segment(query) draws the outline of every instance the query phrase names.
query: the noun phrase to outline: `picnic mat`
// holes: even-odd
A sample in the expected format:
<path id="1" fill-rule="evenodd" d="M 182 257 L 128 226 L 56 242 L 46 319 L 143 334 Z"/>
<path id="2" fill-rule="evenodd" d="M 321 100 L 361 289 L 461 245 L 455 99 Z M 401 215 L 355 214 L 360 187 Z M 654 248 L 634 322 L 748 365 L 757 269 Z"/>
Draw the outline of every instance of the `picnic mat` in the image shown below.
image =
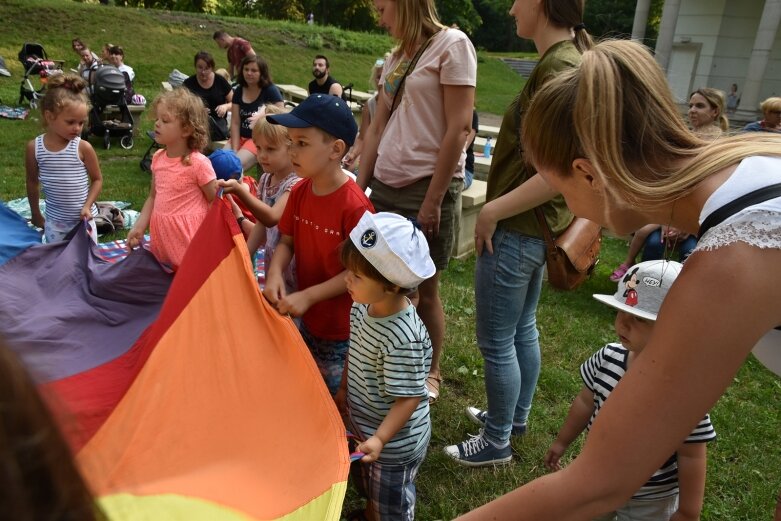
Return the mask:
<path id="1" fill-rule="evenodd" d="M 121 210 L 124 222 L 124 229 L 131 229 L 139 217 L 140 212 L 130 209 L 131 203 L 123 201 L 99 201 L 99 203 L 106 203 L 114 205 Z M 27 196 L 9 201 L 6 205 L 11 209 L 27 220 L 30 220 L 32 215 L 29 203 Z M 41 211 L 45 216 L 45 211 L 46 203 L 45 199 L 40 199 L 40 206 Z"/>
<path id="2" fill-rule="evenodd" d="M 0 105 L 0 117 L 10 119 L 24 120 L 29 115 L 30 109 L 23 107 L 13 107 L 5 105 Z"/>
<path id="3" fill-rule="evenodd" d="M 81 470 L 109 519 L 338 520 L 350 468 L 344 426 L 316 366 L 291 319 L 279 315 L 259 294 L 245 241 L 231 212 L 222 204 L 213 205 L 173 278 L 144 248 L 137 248 L 118 263 L 102 260 L 83 225 L 70 241 L 30 247 L 0 267 L 0 330 L 37 379 L 76 456 Z"/>

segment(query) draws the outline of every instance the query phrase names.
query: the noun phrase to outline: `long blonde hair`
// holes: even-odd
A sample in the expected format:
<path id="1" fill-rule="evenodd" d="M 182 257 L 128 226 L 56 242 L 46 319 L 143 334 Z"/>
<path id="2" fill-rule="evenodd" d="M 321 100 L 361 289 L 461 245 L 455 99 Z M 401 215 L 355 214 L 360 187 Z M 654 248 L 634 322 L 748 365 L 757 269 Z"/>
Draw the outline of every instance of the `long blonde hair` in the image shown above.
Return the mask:
<path id="1" fill-rule="evenodd" d="M 604 180 L 607 188 L 629 204 L 644 208 L 675 200 L 691 192 L 703 179 L 750 156 L 760 155 L 781 156 L 781 137 L 763 133 L 730 137 L 710 142 L 697 137 L 687 127 L 678 112 L 665 76 L 646 48 L 638 43 L 623 40 L 602 42 L 583 54 L 581 65 L 559 73 L 537 92 L 524 118 L 522 140 L 526 157 L 537 169 L 564 176 L 569 175 L 575 158 L 587 158 Z"/>
<path id="2" fill-rule="evenodd" d="M 395 0 L 396 6 L 396 23 L 399 30 L 398 46 L 393 52 L 405 52 L 411 56 L 417 45 L 424 39 L 429 37 L 445 27 L 439 20 L 434 0 Z"/>

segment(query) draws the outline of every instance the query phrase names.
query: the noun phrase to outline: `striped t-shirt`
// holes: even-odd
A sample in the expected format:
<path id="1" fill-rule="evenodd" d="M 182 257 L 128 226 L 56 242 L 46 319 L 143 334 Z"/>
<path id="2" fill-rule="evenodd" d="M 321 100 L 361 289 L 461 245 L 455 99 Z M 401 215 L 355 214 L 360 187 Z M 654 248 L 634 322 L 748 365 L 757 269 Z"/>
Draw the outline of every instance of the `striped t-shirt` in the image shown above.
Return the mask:
<path id="1" fill-rule="evenodd" d="M 427 447 L 431 433 L 431 425 L 425 380 L 430 369 L 432 354 L 431 342 L 426 328 L 412 305 L 391 316 L 379 318 L 368 316 L 368 305 L 355 303 L 351 308 L 349 353 L 348 360 L 348 401 L 353 425 L 360 430 L 364 439 L 371 437 L 387 415 L 397 397 L 420 397 L 420 403 L 408 421 L 384 447 L 379 458 L 380 463 L 405 463 L 421 455 Z"/>
<path id="2" fill-rule="evenodd" d="M 89 189 L 89 180 L 86 167 L 79 156 L 79 146 L 81 138 L 77 137 L 68 143 L 65 148 L 57 152 L 51 152 L 44 145 L 44 135 L 39 135 L 35 141 L 35 156 L 38 166 L 39 177 L 46 200 L 46 218 L 55 221 L 70 223 L 79 223 L 81 210 L 86 201 Z M 92 216 L 98 215 L 97 207 L 93 204 L 91 211 Z"/>
<path id="3" fill-rule="evenodd" d="M 593 394 L 595 408 L 588 425 L 589 429 L 609 395 L 626 372 L 629 351 L 620 344 L 608 344 L 593 355 L 581 365 L 580 372 L 585 385 Z M 635 494 L 632 499 L 637 500 L 653 500 L 667 497 L 678 494 L 678 474 L 677 455 L 675 452 Z M 703 443 L 712 441 L 717 437 L 707 413 L 687 438 L 684 443 Z"/>

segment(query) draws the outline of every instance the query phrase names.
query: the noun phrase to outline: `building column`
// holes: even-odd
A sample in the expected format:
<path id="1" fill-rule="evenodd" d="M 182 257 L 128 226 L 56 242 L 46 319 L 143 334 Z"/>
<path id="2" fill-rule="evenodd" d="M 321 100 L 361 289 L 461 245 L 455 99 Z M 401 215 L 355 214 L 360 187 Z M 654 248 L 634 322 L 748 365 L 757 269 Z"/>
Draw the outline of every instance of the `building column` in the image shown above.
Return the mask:
<path id="1" fill-rule="evenodd" d="M 666 74 L 672 50 L 673 42 L 677 20 L 680 8 L 681 0 L 666 0 L 664 3 L 663 11 L 655 53 L 656 60 Z"/>
<path id="2" fill-rule="evenodd" d="M 742 88 L 740 105 L 742 113 L 757 113 L 761 86 L 769 59 L 770 53 L 773 47 L 781 19 L 781 0 L 765 0 L 764 6 L 751 55 L 748 67 L 748 71 Z"/>
<path id="3" fill-rule="evenodd" d="M 638 0 L 637 2 L 633 25 L 631 38 L 634 40 L 642 43 L 645 37 L 646 29 L 650 10 L 651 0 Z"/>

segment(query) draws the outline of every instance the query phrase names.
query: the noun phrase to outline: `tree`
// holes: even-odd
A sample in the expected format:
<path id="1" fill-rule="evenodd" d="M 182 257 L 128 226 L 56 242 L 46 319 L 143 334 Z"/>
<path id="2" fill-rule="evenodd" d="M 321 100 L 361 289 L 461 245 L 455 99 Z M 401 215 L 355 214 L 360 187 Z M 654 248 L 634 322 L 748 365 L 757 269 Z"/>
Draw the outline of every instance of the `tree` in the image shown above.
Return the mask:
<path id="1" fill-rule="evenodd" d="M 436 0 L 436 7 L 441 20 L 446 25 L 456 24 L 462 30 L 468 34 L 472 35 L 482 25 L 482 19 L 471 0 Z"/>

